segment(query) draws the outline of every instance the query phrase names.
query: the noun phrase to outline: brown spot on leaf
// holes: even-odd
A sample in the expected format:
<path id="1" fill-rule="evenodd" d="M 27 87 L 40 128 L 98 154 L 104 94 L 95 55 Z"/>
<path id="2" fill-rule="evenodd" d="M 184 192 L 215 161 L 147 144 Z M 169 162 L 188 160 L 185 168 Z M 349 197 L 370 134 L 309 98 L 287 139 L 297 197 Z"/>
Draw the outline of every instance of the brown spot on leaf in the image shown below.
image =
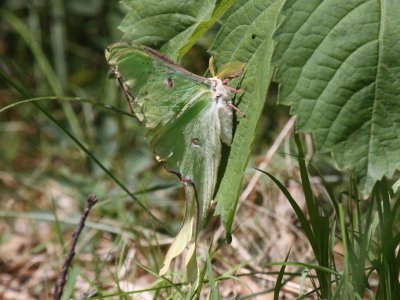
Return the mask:
<path id="1" fill-rule="evenodd" d="M 165 82 L 167 88 L 171 89 L 172 87 L 173 89 L 173 82 L 171 78 L 167 78 Z"/>

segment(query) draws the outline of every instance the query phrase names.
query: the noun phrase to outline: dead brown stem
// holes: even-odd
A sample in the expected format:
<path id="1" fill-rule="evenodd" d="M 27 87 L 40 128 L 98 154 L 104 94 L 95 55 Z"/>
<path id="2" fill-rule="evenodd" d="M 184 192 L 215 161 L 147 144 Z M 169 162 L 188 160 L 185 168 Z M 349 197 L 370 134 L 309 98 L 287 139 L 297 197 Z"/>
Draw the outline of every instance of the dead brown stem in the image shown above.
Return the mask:
<path id="1" fill-rule="evenodd" d="M 88 215 L 90 211 L 93 206 L 97 201 L 97 197 L 94 195 L 89 195 L 87 199 L 87 205 L 81 216 L 80 221 L 76 229 L 72 235 L 72 241 L 69 249 L 63 264 L 62 270 L 57 281 L 54 291 L 53 300 L 60 300 L 62 296 L 63 291 L 66 281 L 69 267 L 71 264 L 72 260 L 75 255 L 75 248 L 79 237 L 83 229 Z"/>

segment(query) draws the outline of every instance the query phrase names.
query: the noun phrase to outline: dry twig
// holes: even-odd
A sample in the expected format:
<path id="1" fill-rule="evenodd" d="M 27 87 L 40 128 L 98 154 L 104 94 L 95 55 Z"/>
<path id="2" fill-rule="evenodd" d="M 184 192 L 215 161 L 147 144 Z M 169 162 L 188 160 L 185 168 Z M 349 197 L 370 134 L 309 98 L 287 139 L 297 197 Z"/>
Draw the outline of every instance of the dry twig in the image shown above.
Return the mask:
<path id="1" fill-rule="evenodd" d="M 88 215 L 90 210 L 97 201 L 97 197 L 94 195 L 89 195 L 87 199 L 87 205 L 82 215 L 79 223 L 75 231 L 72 235 L 72 242 L 68 251 L 67 255 L 63 264 L 63 267 L 58 279 L 55 287 L 53 299 L 56 300 L 60 300 L 62 296 L 63 291 L 66 281 L 68 270 L 73 258 L 75 255 L 75 248 L 79 237 L 83 229 Z"/>

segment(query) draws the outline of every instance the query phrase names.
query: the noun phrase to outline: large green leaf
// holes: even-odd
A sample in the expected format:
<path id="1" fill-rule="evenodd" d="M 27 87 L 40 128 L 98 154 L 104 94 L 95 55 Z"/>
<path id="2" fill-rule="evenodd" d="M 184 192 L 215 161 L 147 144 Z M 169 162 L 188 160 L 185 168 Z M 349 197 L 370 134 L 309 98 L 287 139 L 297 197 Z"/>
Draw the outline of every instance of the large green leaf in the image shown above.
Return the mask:
<path id="1" fill-rule="evenodd" d="M 229 158 L 224 175 L 215 199 L 217 203 L 216 214 L 220 214 L 224 223 L 229 241 L 231 228 L 243 177 L 254 139 L 256 128 L 263 109 L 269 84 L 272 74 L 270 63 L 273 47 L 272 34 L 275 28 L 276 20 L 281 2 L 280 0 L 240 0 L 228 11 L 222 27 L 210 51 L 215 55 L 218 63 L 224 63 L 232 61 L 238 61 L 247 63 L 241 87 L 245 92 L 242 97 L 237 97 L 236 102 L 241 110 L 246 113 L 246 118 L 238 117 L 238 124 L 230 151 Z"/>
<path id="2" fill-rule="evenodd" d="M 122 2 L 129 11 L 118 28 L 124 33 L 123 40 L 128 41 L 132 41 L 158 49 L 174 60 L 177 60 L 191 48 L 195 43 L 225 12 L 236 0 L 204 0 L 200 1 L 194 0 L 150 0 L 146 1 L 140 0 L 123 0 Z"/>
<path id="3" fill-rule="evenodd" d="M 276 33 L 277 46 L 274 53 L 274 62 L 279 68 L 275 79 L 280 83 L 280 102 L 292 106 L 292 111 L 297 117 L 297 126 L 300 131 L 313 133 L 317 148 L 322 151 L 331 152 L 341 168 L 350 168 L 356 176 L 360 177 L 367 190 L 371 188 L 374 182 L 385 175 L 391 177 L 396 169 L 400 167 L 400 19 L 400 0 L 355 0 L 349 1 L 323 0 L 287 0 L 282 11 L 287 17 Z"/>

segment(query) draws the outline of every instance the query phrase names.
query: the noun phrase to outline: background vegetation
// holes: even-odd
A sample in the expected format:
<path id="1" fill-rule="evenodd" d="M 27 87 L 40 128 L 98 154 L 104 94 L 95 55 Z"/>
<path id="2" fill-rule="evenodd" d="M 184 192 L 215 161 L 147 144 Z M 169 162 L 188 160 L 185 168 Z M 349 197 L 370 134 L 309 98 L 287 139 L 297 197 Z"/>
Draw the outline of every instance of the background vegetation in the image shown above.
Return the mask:
<path id="1" fill-rule="evenodd" d="M 275 34 L 275 40 L 281 39 L 272 61 L 282 69 L 276 78 L 282 83 L 286 104 L 293 103 L 289 96 L 300 92 L 285 77 L 296 79 L 295 67 L 308 59 L 305 46 L 318 47 L 318 38 L 303 39 L 299 30 L 294 54 L 285 44 L 285 39 L 297 23 L 291 16 L 307 16 L 295 13 L 318 10 L 303 1 L 286 1 L 282 15 L 278 15 L 282 1 L 205 1 L 201 4 L 189 3 L 177 18 L 163 17 L 163 9 L 175 10 L 184 9 L 180 1 L 165 1 L 165 7 L 158 1 L 124 1 L 125 7 L 114 1 L 44 0 L 26 1 L 7 0 L 1 3 L 0 26 L 0 131 L 0 299 L 46 299 L 50 297 L 73 231 L 90 192 L 99 198 L 76 248 L 77 255 L 70 271 L 64 297 L 83 298 L 91 296 L 101 298 L 183 298 L 242 299 L 246 298 L 269 299 L 283 298 L 394 299 L 399 293 L 399 200 L 387 180 L 380 180 L 368 197 L 359 190 L 365 190 L 367 179 L 361 185 L 346 173 L 339 172 L 329 156 L 314 152 L 310 135 L 292 138 L 293 121 L 285 107 L 276 106 L 277 85 L 270 85 L 266 107 L 262 109 L 273 69 L 271 63 L 275 25 L 286 14 L 287 20 Z M 178 231 L 184 212 L 183 191 L 175 178 L 158 165 L 146 143 L 142 126 L 138 121 L 124 114 L 127 108 L 121 92 L 109 75 L 104 58 L 104 47 L 121 39 L 133 39 L 161 50 L 197 74 L 206 72 L 210 46 L 219 63 L 239 58 L 249 64 L 245 80 L 246 94 L 239 107 L 251 117 L 240 123 L 225 176 L 217 198 L 231 200 L 220 207 L 228 230 L 233 229 L 231 246 L 226 244 L 224 227 L 215 218 L 204 233 L 204 241 L 213 238 L 213 245 L 205 245 L 200 256 L 209 258 L 203 286 L 192 291 L 183 278 L 183 258 L 177 260 L 174 276 L 167 279 L 158 277 L 157 273 L 172 236 Z M 336 32 L 311 24 L 301 27 L 330 32 L 334 45 L 344 35 L 356 51 L 369 40 L 347 36 L 348 22 Z M 377 1 L 353 1 L 355 8 L 341 8 L 353 12 L 363 8 L 352 20 L 364 25 L 363 16 L 377 18 Z M 369 69 L 360 75 L 345 69 L 343 77 L 357 79 L 355 85 L 368 86 L 373 82 L 390 82 L 390 77 L 372 78 Z M 320 99 L 313 93 L 330 80 L 319 80 L 305 75 L 300 88 L 309 87 L 306 99 Z M 323 126 L 312 118 L 329 119 L 326 115 L 300 115 L 300 127 L 305 131 L 319 130 Z M 394 142 L 387 167 L 367 176 L 391 175 L 398 164 L 398 158 L 393 158 L 399 149 Z M 396 66 L 396 55 L 382 56 L 387 61 L 376 67 L 385 75 L 385 66 Z M 360 154 L 350 148 L 342 153 L 358 154 L 353 157 L 344 155 L 339 164 L 348 165 Z M 335 11 L 329 5 L 334 1 L 326 1 L 319 8 L 323 17 Z M 398 134 L 397 126 L 376 134 L 385 141 L 392 139 L 385 134 Z M 330 151 L 336 140 L 321 141 L 316 133 L 317 145 Z M 395 35 L 385 35 L 389 44 L 377 49 L 397 48 Z M 397 7 L 385 6 L 380 15 L 389 20 Z M 383 86 L 375 94 L 395 94 L 396 86 Z M 376 56 L 364 54 L 353 59 L 372 66 L 366 58 Z M 372 30 L 364 34 L 369 38 L 377 29 L 371 25 L 358 28 Z M 300 113 L 309 110 L 301 104 L 294 104 L 294 111 Z M 163 222 L 161 226 L 148 217 L 148 210 Z M 250 164 L 268 172 L 264 174 L 246 166 Z M 238 197 L 237 214 L 232 225 L 236 205 L 231 199 Z M 304 70 L 314 75 L 315 65 L 310 65 Z M 359 176 L 364 164 L 352 170 Z M 355 140 L 363 150 L 364 140 Z M 34 99 L 18 105 L 18 100 Z M 230 36 L 234 30 L 240 39 Z M 232 51 L 239 44 L 239 52 Z"/>

